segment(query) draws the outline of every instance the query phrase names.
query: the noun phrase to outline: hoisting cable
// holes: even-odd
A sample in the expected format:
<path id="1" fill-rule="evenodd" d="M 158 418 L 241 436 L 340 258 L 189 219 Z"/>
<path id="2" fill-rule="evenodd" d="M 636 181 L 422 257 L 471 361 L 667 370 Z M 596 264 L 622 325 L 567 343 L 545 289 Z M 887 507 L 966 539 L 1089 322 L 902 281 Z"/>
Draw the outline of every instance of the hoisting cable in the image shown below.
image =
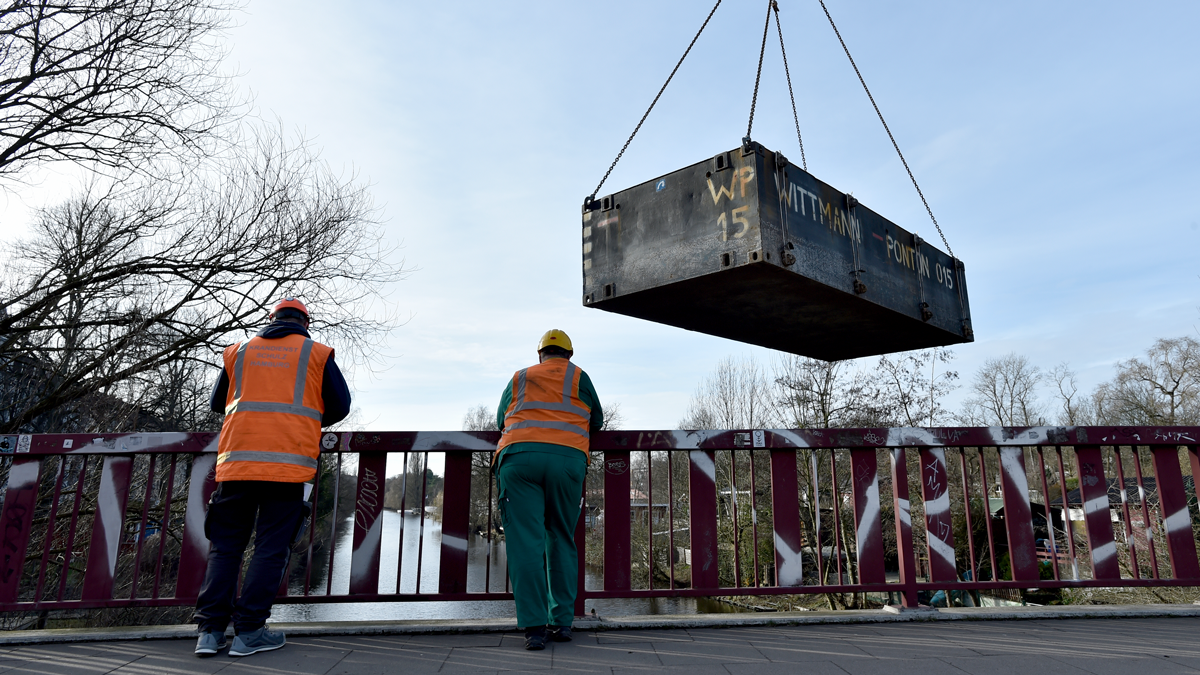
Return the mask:
<path id="1" fill-rule="evenodd" d="M 768 4 L 761 47 L 751 105 L 750 109 L 748 126 L 746 134 L 743 140 L 743 149 L 748 148 L 751 140 L 751 133 L 755 112 L 757 96 L 761 77 L 761 72 L 765 50 L 765 46 L 771 18 L 771 7 L 774 3 L 774 0 L 770 0 Z"/>
<path id="2" fill-rule="evenodd" d="M 677 63 L 644 114 L 595 189 L 584 201 L 585 206 L 591 203 L 625 152 L 679 68 L 709 22 L 723 0 L 718 0 L 715 4 L 698 31 Z"/>
<path id="3" fill-rule="evenodd" d="M 776 0 L 771 0 L 771 6 L 774 12 L 777 29 L 780 42 L 781 50 L 793 113 L 795 125 L 802 161 L 802 168 L 807 172 L 807 164 L 800 129 L 798 122 L 798 116 L 794 96 L 792 83 L 790 77 L 782 33 L 781 26 L 779 19 L 779 9 Z"/>
<path id="4" fill-rule="evenodd" d="M 956 259 L 941 228 L 933 214 L 931 209 L 919 186 L 881 112 L 863 78 L 834 22 L 830 13 L 825 4 L 824 0 L 819 0 L 823 10 L 843 48 L 870 101 L 876 112 L 917 192 L 921 199 L 951 258 Z"/>

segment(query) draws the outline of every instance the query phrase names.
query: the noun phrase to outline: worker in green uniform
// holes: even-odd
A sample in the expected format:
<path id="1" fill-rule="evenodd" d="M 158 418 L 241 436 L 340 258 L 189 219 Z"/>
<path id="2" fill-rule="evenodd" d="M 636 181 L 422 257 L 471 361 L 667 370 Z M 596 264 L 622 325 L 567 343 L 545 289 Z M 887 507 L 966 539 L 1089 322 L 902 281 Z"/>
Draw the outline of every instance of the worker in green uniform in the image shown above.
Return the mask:
<path id="1" fill-rule="evenodd" d="M 570 641 L 577 587 L 578 561 L 574 535 L 582 504 L 584 478 L 587 469 L 590 432 L 601 429 L 604 419 L 600 402 L 588 375 L 570 361 L 574 347 L 565 332 L 555 329 L 544 334 L 538 344 L 539 363 L 514 373 L 504 392 L 496 416 L 502 435 L 492 461 L 499 487 L 499 503 L 506 540 L 509 575 L 515 600 L 518 624 L 525 629 L 525 649 L 543 650 L 547 639 L 562 642 Z"/>

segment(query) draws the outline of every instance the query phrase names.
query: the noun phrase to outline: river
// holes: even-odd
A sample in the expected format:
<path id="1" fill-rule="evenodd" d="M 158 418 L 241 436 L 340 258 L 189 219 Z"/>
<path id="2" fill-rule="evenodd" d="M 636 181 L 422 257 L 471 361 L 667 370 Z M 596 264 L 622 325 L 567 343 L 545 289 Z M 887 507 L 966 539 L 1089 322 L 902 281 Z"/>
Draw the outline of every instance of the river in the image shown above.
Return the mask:
<path id="1" fill-rule="evenodd" d="M 327 603 L 277 605 L 272 612 L 272 620 L 289 622 L 332 621 L 381 621 L 385 620 L 507 618 L 515 617 L 514 603 L 510 601 L 482 601 Z M 400 580 L 401 592 L 410 593 L 417 591 L 417 550 L 421 550 L 421 592 L 437 591 L 441 536 L 441 523 L 426 517 L 424 541 L 420 542 L 420 515 L 411 513 L 403 516 L 403 568 Z M 595 611 L 599 616 L 618 616 L 660 614 L 690 614 L 741 611 L 735 607 L 704 598 L 637 598 L 587 600 L 585 612 Z M 483 592 L 487 580 L 493 592 L 503 592 L 505 584 L 506 556 L 503 542 L 493 544 L 489 580 L 487 540 L 473 535 L 468 548 L 468 592 Z M 398 511 L 384 510 L 379 593 L 396 592 L 398 551 L 402 518 Z M 332 591 L 335 595 L 348 593 L 353 530 L 351 520 L 347 519 L 340 527 L 332 572 Z M 602 588 L 602 576 L 589 568 L 586 574 L 586 589 Z M 328 579 L 324 574 L 313 587 L 323 592 Z M 292 588 L 293 594 L 302 592 L 302 588 Z"/>

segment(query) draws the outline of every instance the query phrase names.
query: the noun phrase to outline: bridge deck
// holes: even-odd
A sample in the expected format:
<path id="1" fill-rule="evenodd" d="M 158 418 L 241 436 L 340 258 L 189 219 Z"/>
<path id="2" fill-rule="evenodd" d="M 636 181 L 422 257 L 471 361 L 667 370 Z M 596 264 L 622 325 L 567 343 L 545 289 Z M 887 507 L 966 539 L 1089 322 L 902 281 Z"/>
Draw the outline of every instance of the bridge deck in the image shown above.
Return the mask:
<path id="1" fill-rule="evenodd" d="M 585 673 L 684 672 L 690 675 L 776 673 L 856 674 L 869 673 L 936 675 L 943 673 L 1005 674 L 1016 673 L 1200 673 L 1200 617 L 1188 617 L 909 622 L 605 631 L 581 630 L 572 643 L 553 644 L 542 652 L 524 652 L 519 632 L 440 635 L 336 636 L 309 635 L 290 638 L 287 648 L 242 659 L 219 656 L 203 660 L 192 655 L 193 640 L 123 641 L 0 647 L 0 674 L 21 673 L 94 674 L 272 673 L 350 675 L 535 671 Z"/>

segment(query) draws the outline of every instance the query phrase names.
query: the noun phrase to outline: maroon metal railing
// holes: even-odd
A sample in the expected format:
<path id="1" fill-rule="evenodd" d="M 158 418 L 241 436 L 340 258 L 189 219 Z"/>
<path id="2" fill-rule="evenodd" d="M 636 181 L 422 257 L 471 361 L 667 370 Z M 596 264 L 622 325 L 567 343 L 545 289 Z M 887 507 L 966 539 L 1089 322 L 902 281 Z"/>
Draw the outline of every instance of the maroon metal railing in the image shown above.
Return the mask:
<path id="1" fill-rule="evenodd" d="M 622 431 L 597 433 L 577 538 L 581 553 L 579 615 L 588 599 L 630 597 L 890 593 L 913 607 L 922 591 L 1200 585 L 1194 476 L 1200 475 L 1199 428 L 1037 427 L 706 431 Z M 0 557 L 0 612 L 193 604 L 202 581 L 208 544 L 203 531 L 204 510 L 212 490 L 217 435 L 203 433 L 23 435 L 0 439 L 4 479 Z M 309 529 L 296 551 L 278 601 L 286 603 L 508 599 L 502 534 L 488 462 L 498 434 L 487 432 L 346 432 L 325 434 Z M 388 508 L 399 509 L 399 535 L 384 533 Z"/>

